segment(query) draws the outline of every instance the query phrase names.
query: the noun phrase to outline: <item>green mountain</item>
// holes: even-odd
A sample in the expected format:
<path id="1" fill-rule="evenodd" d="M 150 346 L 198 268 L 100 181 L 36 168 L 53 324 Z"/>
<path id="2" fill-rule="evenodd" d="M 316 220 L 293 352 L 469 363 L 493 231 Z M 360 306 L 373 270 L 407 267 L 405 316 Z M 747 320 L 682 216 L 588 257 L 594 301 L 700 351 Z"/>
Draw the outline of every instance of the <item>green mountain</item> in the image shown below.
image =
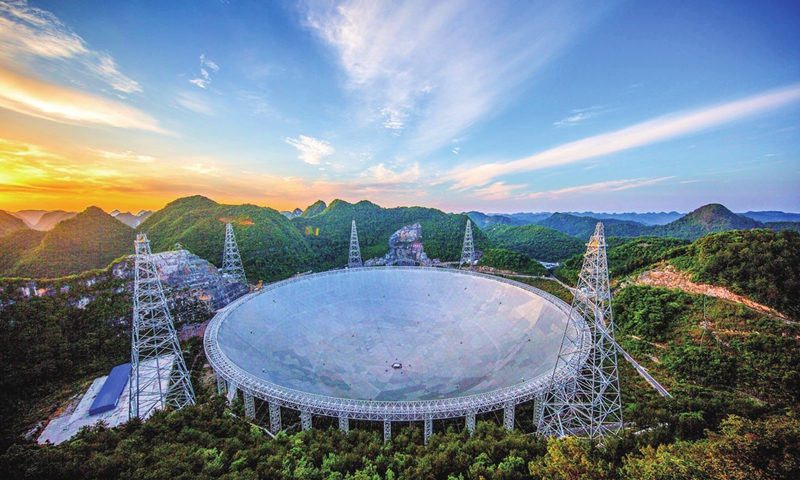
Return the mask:
<path id="1" fill-rule="evenodd" d="M 47 232 L 43 232 L 26 228 L 26 229 L 17 230 L 0 237 L 0 276 L 11 272 L 17 262 L 24 257 L 28 250 L 32 249 L 39 245 Z"/>
<path id="2" fill-rule="evenodd" d="M 666 225 L 656 226 L 648 228 L 645 234 L 666 237 L 672 237 L 696 240 L 706 234 L 731 230 L 761 228 L 765 225 L 760 222 L 744 216 L 735 214 L 721 204 L 710 204 L 699 208 L 683 217 Z"/>
<path id="3" fill-rule="evenodd" d="M 4 235 L 13 231 L 28 228 L 23 220 L 5 211 L 0 210 L 0 236 Z"/>
<path id="4" fill-rule="evenodd" d="M 82 272 L 87 270 L 107 267 L 113 260 L 128 253 L 132 253 L 135 234 L 134 230 L 118 221 L 97 207 L 90 207 L 74 217 L 60 222 L 51 230 L 45 233 L 38 245 L 32 248 L 28 248 L 7 274 L 20 277 L 49 278 L 65 276 Z M 17 238 L 21 245 L 28 245 L 37 238 L 31 233 L 31 237 Z"/>
<path id="5" fill-rule="evenodd" d="M 362 258 L 366 260 L 371 258 L 384 256 L 389 249 L 388 242 L 390 236 L 400 228 L 419 222 L 422 228 L 422 242 L 426 253 L 430 259 L 438 258 L 443 261 L 459 260 L 468 216 L 463 214 L 448 214 L 436 209 L 416 207 L 383 208 L 368 201 L 363 201 L 353 204 L 336 199 L 323 211 L 313 216 L 302 215 L 291 220 L 298 230 L 302 232 L 312 249 L 318 256 L 317 269 L 341 267 L 347 263 L 352 219 L 356 221 Z M 473 229 L 475 248 L 481 250 L 489 248 L 490 244 L 485 234 L 478 229 Z"/>
<path id="6" fill-rule="evenodd" d="M 323 200 L 319 200 L 314 203 L 306 208 L 299 216 L 304 217 L 310 217 L 318 214 L 324 211 L 328 207 Z"/>
<path id="7" fill-rule="evenodd" d="M 548 227 L 537 225 L 513 226 L 497 225 L 486 230 L 486 234 L 496 247 L 522 252 L 540 261 L 553 262 L 565 260 L 585 250 L 585 245 L 580 239 Z"/>
<path id="8" fill-rule="evenodd" d="M 502 270 L 508 270 L 523 274 L 543 276 L 549 276 L 547 269 L 539 262 L 533 259 L 525 253 L 504 249 L 490 249 L 485 251 L 477 265 L 491 267 Z"/>
<path id="9" fill-rule="evenodd" d="M 556 213 L 551 216 L 536 223 L 543 226 L 555 229 L 567 234 L 578 237 L 584 240 L 588 240 L 594 233 L 596 225 L 600 220 L 592 217 L 587 217 L 579 216 L 563 213 Z M 642 223 L 614 219 L 602 219 L 607 236 L 639 236 L 645 227 Z"/>
<path id="10" fill-rule="evenodd" d="M 154 252 L 172 250 L 176 243 L 219 267 L 223 258 L 225 223 L 232 222 L 245 272 L 250 282 L 280 280 L 314 265 L 314 257 L 307 244 L 288 219 L 274 209 L 251 205 L 222 205 L 200 195 L 175 200 L 150 216 L 139 226 L 139 230 L 147 234 Z"/>

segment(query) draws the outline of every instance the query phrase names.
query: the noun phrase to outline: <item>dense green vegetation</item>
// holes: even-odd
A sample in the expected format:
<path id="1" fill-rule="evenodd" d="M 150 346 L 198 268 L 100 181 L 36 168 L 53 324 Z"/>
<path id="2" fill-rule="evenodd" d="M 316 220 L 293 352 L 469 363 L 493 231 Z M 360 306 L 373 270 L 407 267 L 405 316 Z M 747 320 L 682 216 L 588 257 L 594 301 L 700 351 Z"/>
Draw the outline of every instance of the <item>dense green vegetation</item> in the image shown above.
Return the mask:
<path id="1" fill-rule="evenodd" d="M 38 237 L 34 234 L 11 237 L 11 248 L 3 241 L 3 251 L 21 255 L 11 268 L 0 273 L 10 276 L 44 278 L 52 278 L 81 273 L 92 269 L 105 268 L 115 259 L 132 252 L 135 231 L 96 207 L 90 207 L 74 217 L 59 223 L 44 235 L 38 245 L 30 249 L 30 243 Z M 9 263 L 13 258 L 6 257 L 3 263 Z"/>
<path id="2" fill-rule="evenodd" d="M 651 265 L 657 262 L 683 253 L 682 247 L 690 243 L 688 241 L 674 238 L 646 237 L 631 238 L 623 237 L 607 237 L 607 254 L 610 276 L 616 278 L 631 274 L 638 270 Z M 573 285 L 577 283 L 577 277 L 583 265 L 583 254 L 578 254 L 566 261 L 563 266 L 556 269 L 555 274 L 558 278 Z"/>
<path id="3" fill-rule="evenodd" d="M 727 287 L 732 291 L 774 308 L 795 318 L 800 318 L 800 233 L 788 229 L 777 233 L 767 229 L 757 229 L 725 232 L 706 236 L 688 246 L 684 255 L 673 260 L 673 264 L 692 273 L 694 281 Z"/>
<path id="4" fill-rule="evenodd" d="M 535 225 L 515 226 L 497 225 L 486 230 L 486 234 L 496 247 L 522 252 L 540 261 L 553 262 L 565 260 L 585 250 L 585 244 L 579 239 L 551 228 Z"/>
<path id="5" fill-rule="evenodd" d="M 322 200 L 318 200 L 308 207 L 302 212 L 300 216 L 305 217 L 310 217 L 318 214 L 323 212 L 327 207 L 326 203 Z"/>
<path id="6" fill-rule="evenodd" d="M 34 248 L 40 244 L 46 233 L 46 232 L 29 229 L 26 228 L 14 231 L 0 237 L 0 274 L 7 272 L 11 272 L 18 261 L 26 255 L 27 251 Z"/>
<path id="7" fill-rule="evenodd" d="M 0 236 L 6 235 L 6 234 L 17 230 L 24 229 L 28 229 L 28 228 L 23 220 L 12 215 L 5 211 L 0 210 Z"/>
<path id="8" fill-rule="evenodd" d="M 459 214 L 447 214 L 435 209 L 416 207 L 383 208 L 368 201 L 363 201 L 353 204 L 340 200 L 335 200 L 322 212 L 310 217 L 302 216 L 291 219 L 298 231 L 302 232 L 312 249 L 317 254 L 316 269 L 337 268 L 347 264 L 352 219 L 356 221 L 362 258 L 365 260 L 376 257 L 383 257 L 389 250 L 388 240 L 393 233 L 404 226 L 419 222 L 422 228 L 422 240 L 426 254 L 432 259 L 438 258 L 443 261 L 457 261 L 460 257 L 465 228 L 468 216 Z M 477 251 L 486 249 L 491 245 L 485 235 L 478 229 L 473 229 L 474 244 Z"/>
<path id="9" fill-rule="evenodd" d="M 564 213 L 554 213 L 553 215 L 536 223 L 539 225 L 555 229 L 567 234 L 578 237 L 586 241 L 593 235 L 597 224 L 600 220 L 590 217 L 577 216 Z M 612 219 L 606 219 L 602 221 L 607 235 L 628 236 L 638 236 L 645 226 L 637 222 L 627 221 Z"/>
<path id="10" fill-rule="evenodd" d="M 57 400 L 64 402 L 63 393 L 74 382 L 107 374 L 110 368 L 130 359 L 130 337 L 128 333 L 130 321 L 131 301 L 130 295 L 121 290 L 123 280 L 103 280 L 87 288 L 85 281 L 71 278 L 36 286 L 56 293 L 52 296 L 48 295 L 24 299 L 11 295 L 28 282 L 5 280 L 0 295 L 0 400 L 0 448 L 5 449 L 20 433 L 51 413 L 54 406 L 48 402 L 49 396 L 63 394 Z M 80 298 L 91 298 L 90 302 L 83 308 L 77 307 Z"/>
<path id="11" fill-rule="evenodd" d="M 483 253 L 483 255 L 477 265 L 482 266 L 486 266 L 502 270 L 507 270 L 524 274 L 543 276 L 547 276 L 550 274 L 543 265 L 526 254 L 506 249 L 489 249 Z"/>
<path id="12" fill-rule="evenodd" d="M 154 252 L 171 250 L 177 242 L 188 250 L 220 267 L 222 263 L 226 222 L 232 223 L 246 275 L 251 283 L 255 283 L 259 280 L 272 281 L 282 279 L 307 268 L 315 261 L 307 244 L 288 219 L 275 210 L 253 205 L 221 205 L 200 195 L 176 200 L 153 214 L 139 226 L 139 230 L 147 234 Z"/>

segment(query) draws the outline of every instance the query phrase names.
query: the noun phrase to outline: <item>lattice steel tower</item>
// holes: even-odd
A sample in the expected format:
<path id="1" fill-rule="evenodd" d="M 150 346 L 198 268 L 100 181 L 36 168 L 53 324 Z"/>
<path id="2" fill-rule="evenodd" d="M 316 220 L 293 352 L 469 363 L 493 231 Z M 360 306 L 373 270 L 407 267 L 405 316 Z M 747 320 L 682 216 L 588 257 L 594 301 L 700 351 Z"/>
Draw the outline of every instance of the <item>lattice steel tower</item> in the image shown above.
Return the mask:
<path id="1" fill-rule="evenodd" d="M 546 436 L 578 435 L 593 438 L 601 437 L 608 433 L 618 434 L 623 426 L 617 357 L 605 241 L 603 223 L 598 223 L 594 234 L 587 244 L 587 251 L 574 295 L 572 310 L 565 332 L 555 370 L 566 365 L 575 375 L 561 386 L 553 389 L 544 402 L 538 425 L 540 434 Z M 576 359 L 586 359 L 583 365 L 576 363 Z M 559 380 L 554 378 L 553 385 Z"/>
<path id="2" fill-rule="evenodd" d="M 353 219 L 351 226 L 351 236 L 349 252 L 348 264 L 348 268 L 357 268 L 363 266 L 358 239 L 357 232 L 356 223 Z"/>
<path id="3" fill-rule="evenodd" d="M 135 281 L 134 285 L 132 335 L 129 418 L 138 417 L 144 419 L 150 416 L 155 409 L 162 409 L 168 406 L 178 409 L 195 404 L 195 396 L 171 316 L 169 312 L 157 268 L 146 235 L 140 233 L 135 240 Z"/>
<path id="4" fill-rule="evenodd" d="M 247 285 L 247 280 L 244 271 L 241 259 L 231 223 L 226 223 L 226 229 L 222 272 L 240 283 Z"/>
<path id="5" fill-rule="evenodd" d="M 468 218 L 466 228 L 459 268 L 465 263 L 468 263 L 470 270 L 472 270 L 473 264 L 475 259 L 475 255 L 472 232 L 471 226 L 471 222 Z"/>

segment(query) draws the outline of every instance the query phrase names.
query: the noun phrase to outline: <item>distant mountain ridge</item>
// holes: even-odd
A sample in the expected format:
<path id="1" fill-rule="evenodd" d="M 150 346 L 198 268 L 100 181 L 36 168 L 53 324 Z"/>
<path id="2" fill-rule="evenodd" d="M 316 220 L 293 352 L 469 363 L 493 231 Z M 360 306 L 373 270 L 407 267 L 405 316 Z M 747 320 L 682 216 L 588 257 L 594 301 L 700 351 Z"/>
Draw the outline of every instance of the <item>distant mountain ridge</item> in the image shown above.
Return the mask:
<path id="1" fill-rule="evenodd" d="M 770 228 L 776 231 L 787 230 L 800 230 L 800 223 L 794 222 L 761 222 L 745 216 L 736 214 L 720 204 L 710 204 L 701 207 L 667 224 L 647 226 L 639 223 L 608 218 L 604 219 L 577 216 L 564 213 L 557 213 L 537 223 L 583 239 L 588 239 L 594 230 L 594 226 L 599 220 L 604 223 L 606 236 L 632 237 L 643 236 L 674 237 L 693 241 L 707 234 L 731 230 L 762 228 Z"/>
<path id="2" fill-rule="evenodd" d="M 135 215 L 130 212 L 126 212 L 122 213 L 118 210 L 114 210 L 109 214 L 113 217 L 125 224 L 133 228 L 135 228 L 148 218 L 153 212 L 152 210 L 142 210 Z"/>

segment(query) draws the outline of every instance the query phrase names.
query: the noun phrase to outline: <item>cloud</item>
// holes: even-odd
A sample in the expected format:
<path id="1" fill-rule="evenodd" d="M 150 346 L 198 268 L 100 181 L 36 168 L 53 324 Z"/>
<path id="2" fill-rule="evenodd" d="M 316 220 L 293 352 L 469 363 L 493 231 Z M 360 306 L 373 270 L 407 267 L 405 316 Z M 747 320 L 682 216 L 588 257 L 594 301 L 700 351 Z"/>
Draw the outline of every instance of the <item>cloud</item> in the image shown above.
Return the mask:
<path id="1" fill-rule="evenodd" d="M 461 166 L 451 171 L 445 178 L 455 182 L 452 188 L 463 189 L 487 185 L 495 178 L 505 175 L 566 164 L 655 143 L 666 141 L 678 137 L 691 134 L 784 106 L 800 100 L 800 86 L 795 85 L 787 88 L 771 91 L 728 103 L 687 112 L 682 112 L 666 115 L 619 130 L 568 143 L 522 159 L 504 163 L 496 162 L 468 168 Z"/>
<path id="2" fill-rule="evenodd" d="M 100 150 L 88 149 L 93 153 L 103 158 L 117 160 L 121 160 L 138 163 L 151 163 L 157 159 L 151 156 L 137 154 L 131 151 L 121 152 L 113 152 Z"/>
<path id="3" fill-rule="evenodd" d="M 206 115 L 213 115 L 213 111 L 207 101 L 202 95 L 191 92 L 179 92 L 176 97 L 177 102 L 184 107 L 192 111 Z"/>
<path id="4" fill-rule="evenodd" d="M 216 73 L 220 70 L 216 63 L 211 60 L 206 58 L 205 54 L 201 54 L 200 59 L 200 61 L 201 67 L 205 66 L 212 70 Z"/>
<path id="5" fill-rule="evenodd" d="M 460 153 L 460 147 L 454 147 L 451 152 L 457 155 Z"/>
<path id="6" fill-rule="evenodd" d="M 107 53 L 90 50 L 84 40 L 50 12 L 31 6 L 24 0 L 0 2 L 0 57 L 6 64 L 25 65 L 32 59 L 36 59 L 64 64 L 77 63 L 83 68 L 71 69 L 71 73 L 79 70 L 91 72 L 114 89 L 123 93 L 135 93 L 143 91 L 141 86 L 135 81 L 122 74 L 111 56 Z"/>
<path id="7" fill-rule="evenodd" d="M 122 103 L 18 74 L 0 67 L 0 107 L 24 114 L 57 122 L 73 124 L 100 124 L 123 128 L 132 128 L 163 133 L 168 133 L 159 126 L 155 119 L 140 111 Z"/>
<path id="8" fill-rule="evenodd" d="M 320 140 L 302 135 L 300 135 L 298 139 L 292 138 L 285 139 L 285 142 L 297 148 L 300 152 L 299 159 L 306 163 L 314 165 L 320 165 L 322 157 L 328 156 L 333 154 L 336 150 L 326 141 Z"/>
<path id="9" fill-rule="evenodd" d="M 367 178 L 377 183 L 383 184 L 409 183 L 418 181 L 421 174 L 418 164 L 416 164 L 412 167 L 404 172 L 400 173 L 396 173 L 392 170 L 388 168 L 382 163 L 369 168 L 361 174 L 361 178 Z"/>
<path id="10" fill-rule="evenodd" d="M 654 179 L 628 179 L 603 182 L 587 185 L 570 187 L 542 192 L 529 193 L 519 196 L 518 199 L 525 200 L 544 198 L 548 198 L 555 199 L 565 197 L 574 197 L 588 194 L 621 191 L 650 185 L 658 183 L 674 178 L 673 176 Z"/>
<path id="11" fill-rule="evenodd" d="M 578 125 L 589 119 L 596 117 L 603 113 L 601 110 L 602 107 L 595 106 L 585 109 L 572 110 L 573 115 L 553 123 L 554 126 L 562 127 L 565 126 L 573 126 Z"/>
<path id="12" fill-rule="evenodd" d="M 683 181 L 677 182 L 680 184 L 688 184 L 701 182 L 701 180 L 685 180 L 687 181 Z"/>
<path id="13" fill-rule="evenodd" d="M 511 193 L 515 190 L 526 187 L 528 185 L 507 185 L 503 182 L 497 182 L 483 189 L 478 189 L 474 192 L 476 196 L 489 200 L 497 200 L 510 198 L 515 196 Z"/>
<path id="14" fill-rule="evenodd" d="M 219 68 L 216 63 L 211 60 L 206 58 L 204 54 L 200 54 L 200 71 L 202 78 L 198 78 L 190 79 L 189 82 L 196 85 L 201 88 L 206 89 L 208 85 L 212 82 L 210 75 L 206 69 L 207 68 L 215 73 L 219 72 Z"/>
<path id="15" fill-rule="evenodd" d="M 186 170 L 191 171 L 203 175 L 219 176 L 219 174 L 222 170 L 217 167 L 213 166 L 207 166 L 202 163 L 197 163 L 181 167 Z"/>
<path id="16" fill-rule="evenodd" d="M 347 0 L 334 3 L 310 0 L 305 5 L 306 25 L 333 51 L 346 74 L 348 89 L 357 90 L 369 109 L 377 106 L 388 111 L 417 116 L 411 142 L 418 152 L 431 151 L 445 144 L 471 125 L 492 114 L 517 94 L 515 88 L 564 50 L 585 27 L 596 18 L 600 8 L 592 2 L 525 2 L 516 4 L 514 9 L 501 9 L 492 1 L 459 0 L 394 2 L 377 2 L 370 0 Z"/>
<path id="17" fill-rule="evenodd" d="M 394 135 L 399 136 L 401 131 L 404 127 L 404 121 L 407 116 L 407 114 L 395 109 L 385 108 L 380 110 L 381 115 L 385 118 L 384 127 L 387 129 L 394 130 Z"/>

